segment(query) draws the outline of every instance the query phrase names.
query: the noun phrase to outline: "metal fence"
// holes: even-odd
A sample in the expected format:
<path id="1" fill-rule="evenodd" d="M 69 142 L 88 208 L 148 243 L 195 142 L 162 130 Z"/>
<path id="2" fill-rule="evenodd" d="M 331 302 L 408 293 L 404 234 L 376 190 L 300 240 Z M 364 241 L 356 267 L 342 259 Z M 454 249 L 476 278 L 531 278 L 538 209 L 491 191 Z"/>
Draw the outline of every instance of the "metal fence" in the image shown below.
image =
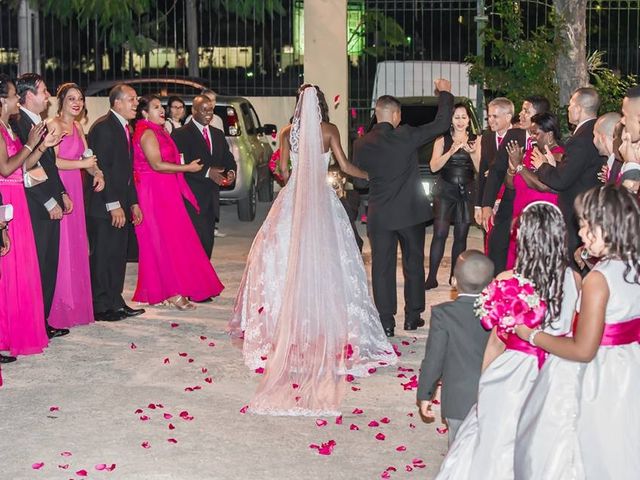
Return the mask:
<path id="1" fill-rule="evenodd" d="M 392 85 L 396 94 L 403 96 L 428 95 L 431 89 L 431 78 L 441 73 L 454 78 L 455 91 L 475 99 L 476 87 L 467 83 L 465 62 L 466 56 L 477 53 L 478 15 L 484 15 L 492 22 L 492 0 L 348 0 L 348 44 L 350 87 L 350 123 L 353 130 L 367 122 L 373 97 Z M 303 76 L 304 34 L 302 0 L 281 0 L 282 13 L 266 17 L 263 23 L 246 20 L 226 11 L 212 8 L 208 0 L 196 0 L 199 52 L 199 75 L 220 93 L 251 96 L 288 96 L 294 93 Z M 76 19 L 65 23 L 49 16 L 40 15 L 31 19 L 35 29 L 31 39 L 37 44 L 37 62 L 51 89 L 66 81 L 74 81 L 86 87 L 92 82 L 108 79 L 124 79 L 140 76 L 180 77 L 188 75 L 186 0 L 157 0 L 155 11 L 137 18 L 138 26 L 150 42 L 149 52 L 137 54 L 125 44 L 114 47 L 98 33 L 97 21 L 80 22 Z M 611 68 L 625 74 L 638 72 L 640 65 L 640 5 L 638 0 L 590 0 L 588 8 L 588 51 L 601 50 L 606 52 L 605 60 Z M 15 75 L 17 71 L 18 43 L 17 12 L 10 7 L 10 0 L 0 0 L 0 71 Z M 527 32 L 545 20 L 551 10 L 552 1 L 522 0 L 520 6 Z"/>

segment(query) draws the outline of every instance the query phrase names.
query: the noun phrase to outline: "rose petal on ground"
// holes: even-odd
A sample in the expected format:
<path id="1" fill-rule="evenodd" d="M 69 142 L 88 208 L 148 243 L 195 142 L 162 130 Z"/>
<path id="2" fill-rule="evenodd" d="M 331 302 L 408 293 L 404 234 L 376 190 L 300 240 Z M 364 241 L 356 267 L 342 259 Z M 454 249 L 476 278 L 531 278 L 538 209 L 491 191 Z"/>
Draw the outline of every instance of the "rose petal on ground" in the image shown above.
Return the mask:
<path id="1" fill-rule="evenodd" d="M 167 440 L 168 442 L 173 444 L 177 444 L 179 442 L 174 438 L 168 438 Z"/>
<path id="2" fill-rule="evenodd" d="M 406 378 L 406 375 L 403 373 L 399 374 L 398 373 L 397 378 Z"/>
<path id="3" fill-rule="evenodd" d="M 355 391 L 359 391 L 362 389 L 359 387 L 353 386 L 352 385 L 351 390 L 355 392 Z"/>
<path id="4" fill-rule="evenodd" d="M 328 422 L 326 420 L 322 419 L 316 419 L 316 421 L 315 422 L 318 427 L 322 427 L 326 426 Z"/>
<path id="5" fill-rule="evenodd" d="M 59 454 L 62 456 L 67 457 L 72 456 L 72 453 L 68 451 L 64 451 Z"/>
<path id="6" fill-rule="evenodd" d="M 59 411 L 59 407 L 57 406 L 51 406 L 49 409 L 50 412 Z"/>
<path id="7" fill-rule="evenodd" d="M 243 406 L 240 410 L 241 415 L 246 413 L 248 409 L 248 405 Z"/>
<path id="8" fill-rule="evenodd" d="M 174 322 L 173 322 L 170 324 L 171 328 L 175 328 L 179 327 L 179 324 Z"/>
<path id="9" fill-rule="evenodd" d="M 170 363 L 170 359 L 168 358 L 164 358 L 163 362 L 164 364 L 168 364 Z"/>
<path id="10" fill-rule="evenodd" d="M 168 427 L 170 430 L 174 430 L 175 428 L 175 427 L 171 422 L 168 426 Z"/>
<path id="11" fill-rule="evenodd" d="M 137 409 L 136 409 L 134 413 L 136 414 L 140 414 L 143 413 L 143 410 L 139 408 Z"/>
<path id="12" fill-rule="evenodd" d="M 356 431 L 354 430 L 359 430 L 359 427 L 357 425 L 353 424 L 351 424 L 349 428 L 351 429 L 349 430 Z"/>
<path id="13" fill-rule="evenodd" d="M 210 377 L 206 377 L 204 380 L 205 382 L 210 384 L 213 383 L 213 379 Z"/>
<path id="14" fill-rule="evenodd" d="M 201 369 L 201 373 L 205 374 L 208 373 L 208 369 L 206 367 L 202 367 Z"/>
<path id="15" fill-rule="evenodd" d="M 371 374 L 375 373 L 378 370 L 374 367 L 368 369 L 368 373 Z"/>
<path id="16" fill-rule="evenodd" d="M 362 414 L 365 412 L 362 409 L 356 408 L 352 411 L 353 414 L 358 415 Z"/>
<path id="17" fill-rule="evenodd" d="M 371 427 L 378 427 L 379 425 L 379 423 L 377 421 L 373 420 L 369 422 L 368 426 Z"/>
<path id="18" fill-rule="evenodd" d="M 380 423 L 387 424 L 389 424 L 391 420 L 387 417 L 382 417 L 384 418 L 380 419 Z"/>
<path id="19" fill-rule="evenodd" d="M 405 470 L 407 471 L 405 472 L 409 472 L 413 471 L 413 469 L 411 465 L 406 465 Z"/>
<path id="20" fill-rule="evenodd" d="M 130 347 L 132 350 L 137 349 L 137 345 L 136 344 L 132 342 L 130 345 Z"/>
<path id="21" fill-rule="evenodd" d="M 398 357 L 402 356 L 402 354 L 396 344 L 393 344 L 393 349 L 396 354 Z"/>
<path id="22" fill-rule="evenodd" d="M 215 347 L 215 343 L 213 342 L 209 342 L 208 345 L 210 347 Z"/>
<path id="23" fill-rule="evenodd" d="M 69 468 L 71 466 L 68 464 L 58 464 L 58 468 L 61 469 L 65 470 Z"/>
<path id="24" fill-rule="evenodd" d="M 111 464 L 111 465 L 106 467 L 105 470 L 106 470 L 110 472 L 116 469 L 116 464 Z"/>
<path id="25" fill-rule="evenodd" d="M 412 417 L 414 417 L 414 413 L 413 412 L 409 412 L 407 415 L 407 416 Z"/>
<path id="26" fill-rule="evenodd" d="M 141 447 L 145 449 L 149 449 L 150 447 L 150 446 L 149 442 L 145 441 L 143 443 L 142 441 Z"/>
<path id="27" fill-rule="evenodd" d="M 264 307 L 262 305 L 260 308 L 259 306 L 258 313 L 260 314 L 264 311 Z"/>
<path id="28" fill-rule="evenodd" d="M 193 363 L 194 361 L 194 359 L 193 358 L 189 358 L 188 361 L 188 363 Z"/>
<path id="29" fill-rule="evenodd" d="M 32 464 L 32 469 L 36 469 L 37 470 L 42 468 L 45 464 L 44 462 L 37 462 Z"/>
<path id="30" fill-rule="evenodd" d="M 98 464 L 93 468 L 98 471 L 102 471 L 106 469 L 107 465 L 105 464 Z"/>
<path id="31" fill-rule="evenodd" d="M 396 447 L 396 451 L 401 452 L 403 452 L 407 450 L 407 447 L 403 445 L 399 445 L 401 446 Z"/>
<path id="32" fill-rule="evenodd" d="M 409 342 L 405 340 L 403 340 L 402 342 L 401 340 L 401 344 L 404 346 L 406 346 L 410 345 L 410 342 Z"/>
<path id="33" fill-rule="evenodd" d="M 150 417 L 146 415 L 143 415 L 139 417 L 141 421 L 146 421 L 150 420 Z"/>
<path id="34" fill-rule="evenodd" d="M 152 409 L 156 409 L 156 405 L 152 403 L 148 405 L 147 408 Z"/>
<path id="35" fill-rule="evenodd" d="M 172 414 L 168 413 L 164 413 L 163 416 L 167 420 L 172 418 L 173 416 Z"/>
<path id="36" fill-rule="evenodd" d="M 397 468 L 393 466 L 389 466 L 385 471 L 392 472 L 396 472 L 397 470 Z"/>
<path id="37" fill-rule="evenodd" d="M 262 374 L 264 373 L 264 369 L 263 367 L 259 367 L 254 370 L 254 372 L 257 374 Z"/>
<path id="38" fill-rule="evenodd" d="M 294 383 L 293 385 L 292 383 L 292 388 L 294 389 L 298 389 L 299 387 L 299 385 Z"/>
<path id="39" fill-rule="evenodd" d="M 421 459 L 419 458 L 415 458 L 411 460 L 414 465 L 418 464 L 422 464 L 425 462 Z"/>
<path id="40" fill-rule="evenodd" d="M 438 434 L 443 435 L 447 433 L 448 432 L 448 428 L 445 426 L 441 427 L 436 427 L 436 431 Z"/>
<path id="41" fill-rule="evenodd" d="M 188 355 L 188 353 L 184 352 L 180 352 L 177 354 L 181 357 L 187 357 Z"/>
<path id="42" fill-rule="evenodd" d="M 351 374 L 347 374 L 345 378 L 346 382 L 348 382 L 350 383 L 354 381 L 355 377 Z"/>
<path id="43" fill-rule="evenodd" d="M 381 478 L 384 479 L 390 479 L 391 477 L 389 471 L 384 471 L 383 473 L 382 471 Z"/>
<path id="44" fill-rule="evenodd" d="M 82 477 L 86 477 L 88 474 L 89 473 L 85 470 L 83 469 L 75 472 L 75 474 Z"/>
<path id="45" fill-rule="evenodd" d="M 340 416 L 336 417 L 335 422 L 335 424 L 340 425 L 343 423 L 343 418 L 341 414 Z"/>
<path id="46" fill-rule="evenodd" d="M 155 404 L 157 408 L 164 408 L 163 404 Z"/>
<path id="47" fill-rule="evenodd" d="M 378 432 L 380 433 L 376 434 L 375 438 L 380 441 L 384 441 L 386 437 L 382 432 Z"/>
<path id="48" fill-rule="evenodd" d="M 201 341 L 202 339 L 203 341 L 207 339 L 207 338 L 206 336 L 202 336 L 202 335 L 199 337 Z"/>
<path id="49" fill-rule="evenodd" d="M 412 423 L 410 423 L 409 426 L 409 428 L 414 429 L 417 427 Z"/>

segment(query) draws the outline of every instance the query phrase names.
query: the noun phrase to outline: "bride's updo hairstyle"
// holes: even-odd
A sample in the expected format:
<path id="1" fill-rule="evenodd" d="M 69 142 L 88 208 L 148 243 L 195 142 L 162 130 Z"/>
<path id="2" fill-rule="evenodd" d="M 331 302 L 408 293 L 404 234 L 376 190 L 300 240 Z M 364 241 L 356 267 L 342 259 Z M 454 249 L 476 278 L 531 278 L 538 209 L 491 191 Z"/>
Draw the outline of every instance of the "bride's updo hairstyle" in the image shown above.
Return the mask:
<path id="1" fill-rule="evenodd" d="M 565 220 L 558 207 L 548 202 L 541 201 L 532 203 L 525 208 L 519 217 L 519 226 L 517 234 L 517 257 L 514 272 L 533 282 L 537 293 L 547 303 L 547 313 L 542 327 L 546 327 L 559 315 L 563 296 L 563 289 L 564 277 L 568 262 L 567 233 Z"/>
<path id="2" fill-rule="evenodd" d="M 144 118 L 142 114 L 143 111 L 147 113 L 149 112 L 150 105 L 151 101 L 156 100 L 161 101 L 160 97 L 153 95 L 146 95 L 139 98 L 139 102 L 136 111 L 136 115 L 135 119 L 136 121 L 140 120 Z"/>
<path id="3" fill-rule="evenodd" d="M 316 90 L 321 113 L 321 117 L 323 122 L 330 122 L 329 115 L 329 110 L 324 93 L 321 90 L 317 85 L 307 83 L 300 86 L 296 94 L 296 103 L 298 102 L 303 91 L 307 88 L 315 88 Z"/>
<path id="4" fill-rule="evenodd" d="M 599 227 L 608 250 L 608 256 L 619 258 L 626 264 L 624 276 L 626 282 L 640 284 L 640 207 L 637 197 L 624 187 L 612 185 L 606 185 L 591 189 L 579 195 L 576 201 L 576 210 L 580 219 L 587 224 L 590 232 Z"/>

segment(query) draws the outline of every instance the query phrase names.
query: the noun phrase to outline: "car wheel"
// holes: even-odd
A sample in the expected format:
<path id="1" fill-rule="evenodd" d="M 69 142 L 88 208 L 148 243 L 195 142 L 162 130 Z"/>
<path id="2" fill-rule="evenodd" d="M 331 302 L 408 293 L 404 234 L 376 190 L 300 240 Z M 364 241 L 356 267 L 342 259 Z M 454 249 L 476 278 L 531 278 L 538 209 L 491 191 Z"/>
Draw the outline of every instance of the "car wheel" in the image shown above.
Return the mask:
<path id="1" fill-rule="evenodd" d="M 257 192 L 255 179 L 251 184 L 247 197 L 238 200 L 238 216 L 240 221 L 252 221 L 255 219 L 257 206 Z"/>
<path id="2" fill-rule="evenodd" d="M 274 181 L 272 177 L 270 171 L 267 178 L 267 179 L 262 182 L 258 189 L 258 200 L 261 202 L 269 202 L 273 201 L 274 197 Z"/>

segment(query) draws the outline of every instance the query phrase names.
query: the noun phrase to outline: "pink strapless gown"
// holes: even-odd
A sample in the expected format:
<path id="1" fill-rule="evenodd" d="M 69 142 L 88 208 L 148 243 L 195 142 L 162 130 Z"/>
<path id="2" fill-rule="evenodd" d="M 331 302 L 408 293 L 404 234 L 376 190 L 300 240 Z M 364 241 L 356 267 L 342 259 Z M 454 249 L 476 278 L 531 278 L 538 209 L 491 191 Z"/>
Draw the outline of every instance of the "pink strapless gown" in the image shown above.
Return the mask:
<path id="1" fill-rule="evenodd" d="M 141 119 L 137 124 L 133 137 L 134 147 L 134 179 L 140 207 L 143 214 L 143 222 L 135 228 L 139 247 L 138 283 L 132 300 L 153 304 L 161 302 L 176 295 L 182 295 L 198 302 L 220 294 L 224 288 L 203 248 L 185 207 L 183 197 L 198 209 L 197 202 L 181 173 L 162 173 L 152 170 L 141 148 L 140 139 L 143 133 L 149 129 L 154 132 L 159 143 L 161 157 L 164 162 L 179 164 L 179 153 L 172 139 L 162 126 Z"/>
<path id="2" fill-rule="evenodd" d="M 0 350 L 9 350 L 12 355 L 25 355 L 41 353 L 48 343 L 45 327 L 44 310 L 39 267 L 30 217 L 22 177 L 22 168 L 19 168 L 7 178 L 0 176 L 0 190 L 4 204 L 12 204 L 14 211 L 14 218 L 9 224 L 9 231 L 11 246 L 7 255 L 0 257 Z M 6 144 L 9 157 L 15 155 L 22 147 L 20 140 L 11 138 L 4 126 L 0 125 L 0 132 Z"/>
<path id="3" fill-rule="evenodd" d="M 60 227 L 60 240 L 59 261 L 57 273 L 56 288 L 48 321 L 51 326 L 57 328 L 66 328 L 90 323 L 94 321 L 89 264 L 89 249 L 86 226 L 83 194 L 82 175 L 80 168 L 75 170 L 59 170 L 60 176 L 73 203 L 74 207 L 71 213 L 63 217 Z M 72 135 L 65 137 L 60 144 L 58 157 L 66 160 L 78 161 L 83 153 L 85 148 L 81 135 L 74 125 Z"/>
<path id="4" fill-rule="evenodd" d="M 546 201 L 558 206 L 558 194 L 550 192 L 542 192 L 528 186 L 520 175 L 515 175 L 513 179 L 515 194 L 513 205 L 513 220 L 517 219 L 526 206 L 536 201 Z M 512 225 L 506 268 L 509 270 L 514 267 L 517 254 L 517 228 L 514 221 Z M 528 169 L 533 170 L 533 166 L 531 158 L 532 150 L 527 150 L 523 158 L 523 166 Z M 564 154 L 564 148 L 557 146 L 550 151 L 555 154 Z"/>

